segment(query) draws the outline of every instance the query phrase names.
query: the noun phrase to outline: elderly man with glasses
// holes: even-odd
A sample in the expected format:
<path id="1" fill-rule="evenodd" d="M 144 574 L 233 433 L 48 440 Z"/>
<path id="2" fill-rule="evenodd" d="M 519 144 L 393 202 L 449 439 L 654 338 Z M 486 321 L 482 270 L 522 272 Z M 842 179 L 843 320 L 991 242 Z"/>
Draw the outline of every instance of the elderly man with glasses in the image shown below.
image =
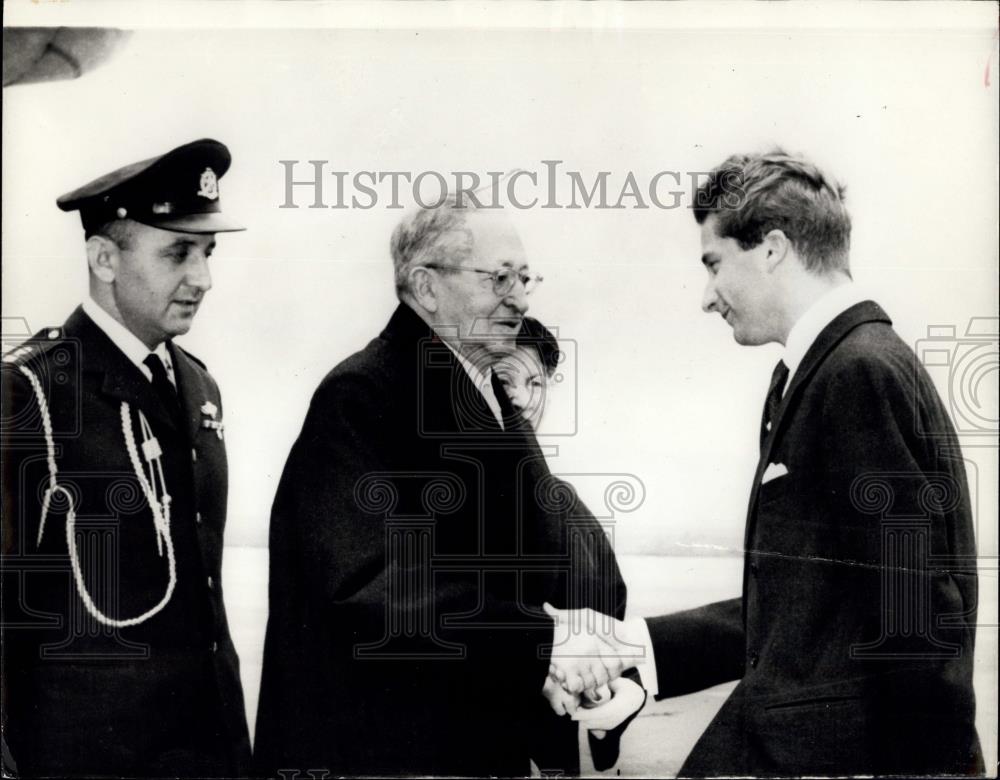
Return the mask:
<path id="1" fill-rule="evenodd" d="M 258 770 L 265 775 L 323 769 L 334 775 L 385 775 L 523 776 L 529 774 L 532 736 L 524 714 L 541 706 L 552 645 L 573 649 L 541 607 L 547 601 L 565 603 L 572 569 L 565 508 L 549 496 L 555 483 L 529 426 L 513 409 L 491 367 L 497 350 L 512 349 L 528 306 L 528 295 L 541 279 L 529 272 L 524 247 L 506 214 L 449 205 L 417 211 L 398 226 L 390 242 L 399 304 L 384 330 L 363 349 L 337 365 L 319 385 L 287 462 L 272 511 L 270 534 L 270 606 L 255 747 Z M 584 660 L 597 684 L 608 679 L 599 661 Z"/>

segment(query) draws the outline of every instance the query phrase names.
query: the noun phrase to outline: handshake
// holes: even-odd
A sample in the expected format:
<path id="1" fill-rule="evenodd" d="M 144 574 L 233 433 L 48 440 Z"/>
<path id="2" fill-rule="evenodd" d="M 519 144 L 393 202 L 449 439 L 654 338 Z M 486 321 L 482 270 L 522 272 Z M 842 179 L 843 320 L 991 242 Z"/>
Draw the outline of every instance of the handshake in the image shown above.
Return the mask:
<path id="1" fill-rule="evenodd" d="M 553 644 L 548 675 L 542 693 L 555 713 L 560 716 L 567 715 L 586 726 L 597 739 L 627 720 L 643 706 L 646 696 L 644 688 L 631 679 L 621 676 L 623 672 L 646 662 L 646 630 L 642 621 L 620 621 L 591 609 L 559 610 L 546 603 L 544 609 L 555 621 Z"/>

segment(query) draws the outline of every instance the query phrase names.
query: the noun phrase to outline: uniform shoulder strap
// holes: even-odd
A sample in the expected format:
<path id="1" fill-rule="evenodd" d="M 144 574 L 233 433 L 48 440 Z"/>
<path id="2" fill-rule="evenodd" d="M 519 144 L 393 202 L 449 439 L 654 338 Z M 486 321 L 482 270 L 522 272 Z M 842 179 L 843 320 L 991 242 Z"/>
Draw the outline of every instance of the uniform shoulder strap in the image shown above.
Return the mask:
<path id="1" fill-rule="evenodd" d="M 4 354 L 2 359 L 5 364 L 16 365 L 25 365 L 50 351 L 64 341 L 65 337 L 63 329 L 59 327 L 52 327 L 41 330 L 27 339 L 22 343 Z"/>

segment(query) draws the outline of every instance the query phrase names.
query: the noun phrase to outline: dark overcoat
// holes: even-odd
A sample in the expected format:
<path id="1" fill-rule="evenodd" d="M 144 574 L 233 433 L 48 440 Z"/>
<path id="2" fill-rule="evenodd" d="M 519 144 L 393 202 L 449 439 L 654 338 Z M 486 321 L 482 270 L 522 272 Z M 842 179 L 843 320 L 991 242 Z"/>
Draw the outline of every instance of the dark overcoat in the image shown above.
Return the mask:
<path id="1" fill-rule="evenodd" d="M 590 513 L 572 511 L 579 503 L 551 473 L 530 429 L 511 420 L 502 429 L 453 353 L 407 305 L 401 304 L 382 333 L 362 350 L 336 366 L 318 387 L 284 470 L 273 507 L 270 530 L 270 606 L 255 743 L 255 763 L 259 772 L 275 777 L 280 770 L 324 769 L 336 775 L 527 775 L 536 740 L 553 625 L 540 609 L 544 601 L 566 606 L 603 600 L 614 610 L 625 595 L 612 553 Z M 572 564 L 583 555 L 602 561 L 596 576 Z M 572 728 L 572 762 L 577 762 L 575 723 Z"/>
<path id="2" fill-rule="evenodd" d="M 141 372 L 79 308 L 62 327 L 43 331 L 6 357 L 3 366 L 3 630 L 4 740 L 19 773 L 25 776 L 233 776 L 247 771 L 249 743 L 237 656 L 227 626 L 220 579 L 227 494 L 227 464 L 223 438 L 201 424 L 212 416 L 202 409 L 208 402 L 221 420 L 219 389 L 202 364 L 174 344 L 170 346 L 184 419 L 170 413 Z M 150 508 L 128 455 L 123 430 L 122 403 L 128 403 L 128 419 L 138 448 L 144 440 L 138 414 L 144 414 L 160 446 L 166 491 L 171 495 L 170 534 L 176 557 L 176 587 L 163 609 L 138 625 L 114 628 L 97 621 L 85 607 L 72 573 L 67 547 L 67 498 L 56 492 L 39 542 L 40 506 L 50 479 L 38 401 L 21 366 L 27 367 L 40 381 L 50 410 L 58 483 L 74 497 L 75 538 L 84 586 L 98 609 L 110 618 L 124 620 L 145 614 L 163 599 L 169 580 L 167 546 L 158 544 Z"/>
<path id="3" fill-rule="evenodd" d="M 973 655 L 977 597 L 976 553 L 968 483 L 954 429 L 927 373 L 878 305 L 868 300 L 851 307 L 827 326 L 809 349 L 785 393 L 754 477 L 747 519 L 743 597 L 650 621 L 661 697 L 679 695 L 732 679 L 741 681 L 686 760 L 681 775 L 929 775 L 982 773 L 983 761 L 974 724 Z M 764 482 L 769 464 L 782 464 L 788 473 Z"/>

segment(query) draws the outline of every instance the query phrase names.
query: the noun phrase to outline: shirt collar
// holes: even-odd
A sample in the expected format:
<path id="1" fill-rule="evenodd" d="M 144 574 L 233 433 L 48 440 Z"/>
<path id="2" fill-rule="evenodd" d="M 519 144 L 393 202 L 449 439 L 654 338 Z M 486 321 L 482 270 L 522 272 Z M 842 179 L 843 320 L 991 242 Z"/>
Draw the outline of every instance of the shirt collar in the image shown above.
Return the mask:
<path id="1" fill-rule="evenodd" d="M 808 350 L 824 328 L 838 316 L 852 306 L 867 299 L 862 290 L 851 281 L 833 288 L 813 303 L 794 325 L 788 335 L 782 360 L 789 369 L 789 378 L 794 377 L 796 371 Z"/>
<path id="2" fill-rule="evenodd" d="M 148 380 L 152 381 L 152 372 L 143 362 L 151 352 L 142 341 L 92 299 L 88 297 L 82 303 L 83 310 L 90 318 L 143 374 Z M 164 364 L 169 380 L 176 385 L 171 358 L 165 342 L 161 342 L 152 352 L 156 354 Z"/>

